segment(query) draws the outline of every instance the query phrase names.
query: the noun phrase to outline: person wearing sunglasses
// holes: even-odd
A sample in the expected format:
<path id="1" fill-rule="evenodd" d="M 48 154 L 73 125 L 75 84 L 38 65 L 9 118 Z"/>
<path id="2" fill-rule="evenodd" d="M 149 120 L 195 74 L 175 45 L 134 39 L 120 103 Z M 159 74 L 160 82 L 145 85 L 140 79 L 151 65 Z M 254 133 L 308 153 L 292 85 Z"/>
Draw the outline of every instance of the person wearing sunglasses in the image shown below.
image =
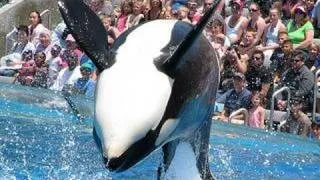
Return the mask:
<path id="1" fill-rule="evenodd" d="M 247 29 L 250 29 L 256 32 L 256 36 L 252 45 L 253 46 L 255 46 L 259 44 L 265 27 L 266 25 L 265 20 L 261 17 L 260 6 L 256 3 L 251 3 L 249 7 L 249 20 Z"/>
<path id="2" fill-rule="evenodd" d="M 259 91 L 262 96 L 265 97 L 268 93 L 272 80 L 272 74 L 269 68 L 263 66 L 265 57 L 263 52 L 258 50 L 257 50 L 253 52 L 249 65 L 248 70 L 245 74 L 248 86 L 247 85 L 248 90 L 253 91 Z"/>
<path id="3" fill-rule="evenodd" d="M 295 50 L 296 49 L 304 49 L 308 48 L 311 44 L 313 40 L 314 33 L 314 29 L 312 24 L 308 19 L 307 13 L 304 7 L 300 6 L 296 8 L 294 12 L 293 19 L 291 19 L 287 25 L 287 29 L 289 37 L 289 39 L 293 42 Z"/>
<path id="4" fill-rule="evenodd" d="M 291 97 L 299 97 L 303 98 L 303 111 L 305 112 L 309 112 L 312 110 L 313 96 L 313 89 L 315 84 L 314 79 L 314 75 L 311 71 L 304 63 L 307 58 L 307 54 L 302 50 L 294 50 L 293 53 L 293 57 L 291 60 L 291 66 L 288 70 L 283 73 L 278 87 L 276 89 L 286 86 L 290 88 L 291 93 Z M 280 109 L 285 109 L 287 104 L 285 98 L 284 94 L 283 93 L 276 97 L 277 101 L 277 107 Z"/>
<path id="5" fill-rule="evenodd" d="M 247 28 L 248 23 L 248 19 L 246 17 L 242 16 L 243 6 L 244 8 L 244 2 L 241 0 L 232 0 L 231 3 L 232 14 L 228 17 L 225 19 L 226 23 L 226 34 L 229 38 L 231 40 L 231 44 L 238 43 L 243 34 L 244 30 L 248 29 Z"/>

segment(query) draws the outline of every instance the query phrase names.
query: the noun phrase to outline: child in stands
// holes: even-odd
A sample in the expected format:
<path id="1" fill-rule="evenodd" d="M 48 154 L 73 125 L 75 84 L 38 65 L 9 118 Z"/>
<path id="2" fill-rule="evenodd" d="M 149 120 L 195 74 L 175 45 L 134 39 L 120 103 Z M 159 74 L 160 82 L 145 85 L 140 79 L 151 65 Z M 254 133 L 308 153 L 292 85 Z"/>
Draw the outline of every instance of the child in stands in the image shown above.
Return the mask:
<path id="1" fill-rule="evenodd" d="M 265 127 L 265 110 L 263 106 L 264 102 L 263 99 L 264 97 L 259 93 L 261 92 L 255 91 L 257 92 L 253 92 L 250 98 L 251 102 L 251 107 L 249 110 L 249 114 L 248 125 L 251 127 L 264 129 Z"/>

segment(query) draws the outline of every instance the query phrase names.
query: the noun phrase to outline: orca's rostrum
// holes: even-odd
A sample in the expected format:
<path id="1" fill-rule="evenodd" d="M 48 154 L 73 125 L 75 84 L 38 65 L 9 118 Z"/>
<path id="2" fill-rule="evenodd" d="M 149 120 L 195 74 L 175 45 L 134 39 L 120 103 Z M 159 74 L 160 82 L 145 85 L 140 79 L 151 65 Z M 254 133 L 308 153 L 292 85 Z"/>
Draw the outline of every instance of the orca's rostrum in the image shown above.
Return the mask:
<path id="1" fill-rule="evenodd" d="M 208 156 L 211 121 L 210 117 L 219 80 L 219 71 L 218 56 L 208 41 L 201 33 L 214 11 L 215 5 L 210 8 L 196 26 L 176 20 L 156 20 L 147 22 L 128 30 L 120 35 L 109 50 L 106 42 L 107 34 L 101 21 L 89 7 L 80 0 L 58 0 L 59 9 L 67 26 L 79 45 L 93 61 L 99 72 L 95 96 L 95 117 L 93 134 L 104 159 L 105 167 L 112 171 L 120 172 L 126 170 L 141 161 L 156 149 L 162 147 L 163 153 L 163 160 L 158 171 L 158 178 L 165 178 L 168 172 L 178 172 L 180 167 L 171 167 L 181 149 L 189 150 L 193 156 L 183 161 L 195 162 L 183 172 L 188 179 L 195 179 L 189 173 L 194 169 L 200 179 L 213 179 L 209 166 Z"/>

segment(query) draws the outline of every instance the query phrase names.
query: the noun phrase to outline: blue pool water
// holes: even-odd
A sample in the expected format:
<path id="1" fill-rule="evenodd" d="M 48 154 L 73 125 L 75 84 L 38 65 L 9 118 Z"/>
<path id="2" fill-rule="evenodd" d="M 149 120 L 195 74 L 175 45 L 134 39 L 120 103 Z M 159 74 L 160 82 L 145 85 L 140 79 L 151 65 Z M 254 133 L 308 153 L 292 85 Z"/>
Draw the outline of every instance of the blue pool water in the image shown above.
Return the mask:
<path id="1" fill-rule="evenodd" d="M 161 152 L 157 151 L 144 161 L 128 171 L 118 174 L 110 173 L 103 168 L 101 158 L 92 138 L 92 128 L 93 100 L 80 96 L 72 96 L 67 99 L 61 94 L 45 90 L 5 84 L 0 84 L 0 179 L 113 179 L 136 180 L 151 180 L 156 179 L 156 170 L 161 159 Z M 212 128 L 210 143 L 210 156 L 211 168 L 217 179 L 289 179 L 320 179 L 320 142 L 287 134 L 264 131 L 237 125 L 231 125 L 220 122 L 214 121 Z M 75 106 L 78 112 L 70 107 L 70 102 Z"/>

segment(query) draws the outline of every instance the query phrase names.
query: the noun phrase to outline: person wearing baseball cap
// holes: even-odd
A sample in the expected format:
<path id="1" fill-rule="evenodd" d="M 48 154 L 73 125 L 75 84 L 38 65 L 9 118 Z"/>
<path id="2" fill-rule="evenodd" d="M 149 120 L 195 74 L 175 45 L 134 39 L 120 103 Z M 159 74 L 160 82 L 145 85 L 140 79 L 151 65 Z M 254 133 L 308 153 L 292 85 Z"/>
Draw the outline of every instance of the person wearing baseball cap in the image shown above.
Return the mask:
<path id="1" fill-rule="evenodd" d="M 284 72 L 279 84 L 278 88 L 280 88 L 286 86 L 290 88 L 292 97 L 300 97 L 304 99 L 303 103 L 303 110 L 304 112 L 308 112 L 312 110 L 313 96 L 313 89 L 315 84 L 314 79 L 314 75 L 312 72 L 304 63 L 307 57 L 307 54 L 302 50 L 294 50 L 291 62 L 291 68 Z M 277 98 L 277 105 L 279 109 L 284 109 L 286 104 L 286 102 L 282 96 L 282 94 L 281 94 L 275 98 Z"/>
<path id="2" fill-rule="evenodd" d="M 226 34 L 229 38 L 230 39 L 232 44 L 239 42 L 239 41 L 242 36 L 245 29 L 247 29 L 248 20 L 246 17 L 242 16 L 242 14 L 244 6 L 244 1 L 242 0 L 232 0 L 230 4 L 231 8 L 231 14 L 230 16 L 226 18 Z"/>
<path id="3" fill-rule="evenodd" d="M 249 103 L 250 105 L 249 98 L 250 94 L 251 96 L 251 92 L 245 87 L 246 85 L 245 75 L 243 73 L 237 72 L 233 74 L 233 82 L 234 88 L 229 90 L 219 97 L 216 101 L 218 103 L 224 104 L 224 111 L 220 114 L 222 114 L 221 117 L 228 117 L 232 112 L 237 110 L 241 108 L 249 108 Z"/>

